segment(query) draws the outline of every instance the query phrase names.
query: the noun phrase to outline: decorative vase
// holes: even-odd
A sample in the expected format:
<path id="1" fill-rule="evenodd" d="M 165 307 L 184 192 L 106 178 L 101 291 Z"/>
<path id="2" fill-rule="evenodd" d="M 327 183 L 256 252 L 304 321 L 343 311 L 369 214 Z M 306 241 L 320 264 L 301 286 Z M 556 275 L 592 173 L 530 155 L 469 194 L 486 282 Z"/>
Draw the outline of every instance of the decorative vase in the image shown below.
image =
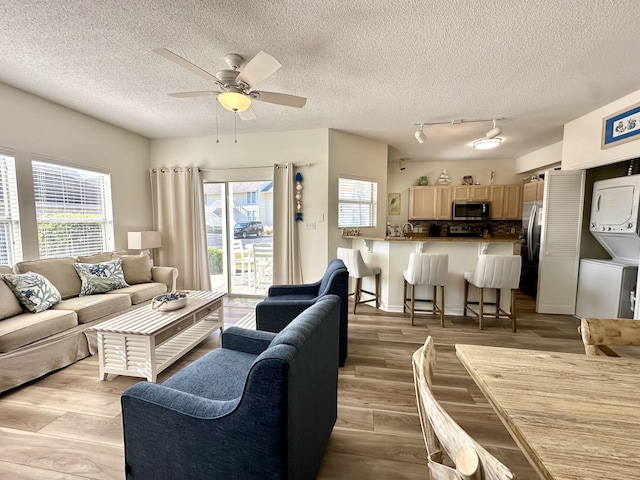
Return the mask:
<path id="1" fill-rule="evenodd" d="M 426 176 L 421 176 L 420 178 L 419 176 L 418 185 L 421 186 L 427 186 L 428 184 L 428 177 Z"/>

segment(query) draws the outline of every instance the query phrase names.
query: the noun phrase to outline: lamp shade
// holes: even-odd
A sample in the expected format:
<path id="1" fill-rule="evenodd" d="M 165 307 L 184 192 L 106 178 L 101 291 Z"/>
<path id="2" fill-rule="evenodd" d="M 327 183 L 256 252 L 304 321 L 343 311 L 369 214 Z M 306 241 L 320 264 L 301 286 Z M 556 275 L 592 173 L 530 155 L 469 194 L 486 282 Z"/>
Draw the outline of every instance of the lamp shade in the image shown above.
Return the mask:
<path id="1" fill-rule="evenodd" d="M 135 250 L 143 250 L 161 247 L 161 232 L 155 231 L 143 231 L 139 232 L 128 232 L 128 248 Z"/>
<path id="2" fill-rule="evenodd" d="M 225 109 L 236 112 L 242 112 L 248 109 L 251 104 L 251 99 L 247 96 L 241 93 L 230 91 L 219 94 L 217 98 L 220 103 Z"/>

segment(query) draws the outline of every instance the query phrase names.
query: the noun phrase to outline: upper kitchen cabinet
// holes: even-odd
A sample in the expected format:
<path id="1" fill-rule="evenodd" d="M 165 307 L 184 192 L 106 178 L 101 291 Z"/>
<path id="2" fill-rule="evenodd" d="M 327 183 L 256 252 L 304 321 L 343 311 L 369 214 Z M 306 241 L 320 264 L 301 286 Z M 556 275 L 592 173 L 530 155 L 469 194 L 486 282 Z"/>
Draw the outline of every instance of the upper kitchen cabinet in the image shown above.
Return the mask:
<path id="1" fill-rule="evenodd" d="M 452 201 L 477 200 L 490 200 L 490 186 L 486 185 L 458 185 L 453 187 L 453 197 Z"/>
<path id="2" fill-rule="evenodd" d="M 512 220 L 522 218 L 522 185 L 492 185 L 490 188 L 491 214 L 490 218 L 495 220 L 506 219 Z"/>
<path id="3" fill-rule="evenodd" d="M 537 182 L 525 183 L 523 186 L 523 192 L 522 196 L 523 198 L 523 202 L 539 201 L 543 201 L 544 191 L 544 181 L 542 180 Z"/>
<path id="4" fill-rule="evenodd" d="M 409 198 L 409 220 L 438 220 L 451 219 L 451 187 L 445 186 L 418 186 L 414 187 L 410 187 Z"/>

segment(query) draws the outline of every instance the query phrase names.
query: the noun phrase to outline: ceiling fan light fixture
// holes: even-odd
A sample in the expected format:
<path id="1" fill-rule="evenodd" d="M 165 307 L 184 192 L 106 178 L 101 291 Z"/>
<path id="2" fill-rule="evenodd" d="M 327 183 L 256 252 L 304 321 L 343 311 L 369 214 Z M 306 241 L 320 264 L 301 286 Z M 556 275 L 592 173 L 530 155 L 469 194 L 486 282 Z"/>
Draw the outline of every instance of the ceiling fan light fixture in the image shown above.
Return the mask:
<path id="1" fill-rule="evenodd" d="M 420 144 L 423 144 L 426 140 L 426 134 L 425 134 L 423 129 L 425 125 L 421 125 L 419 131 L 418 129 L 415 133 L 415 136 L 417 140 Z"/>
<path id="2" fill-rule="evenodd" d="M 237 112 L 243 112 L 249 108 L 251 104 L 251 99 L 247 96 L 241 93 L 230 91 L 220 93 L 217 98 L 221 105 L 226 109 L 230 111 Z"/>
<path id="3" fill-rule="evenodd" d="M 496 137 L 491 138 L 485 138 L 474 141 L 472 145 L 474 149 L 482 150 L 486 150 L 495 148 L 501 145 L 502 138 Z"/>

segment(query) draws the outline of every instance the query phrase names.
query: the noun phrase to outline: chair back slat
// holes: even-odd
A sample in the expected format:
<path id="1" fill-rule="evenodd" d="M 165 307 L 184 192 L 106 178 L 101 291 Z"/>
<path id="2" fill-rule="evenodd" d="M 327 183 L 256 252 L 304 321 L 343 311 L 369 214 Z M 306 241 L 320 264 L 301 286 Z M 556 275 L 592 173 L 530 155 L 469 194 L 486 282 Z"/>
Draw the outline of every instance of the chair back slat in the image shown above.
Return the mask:
<path id="1" fill-rule="evenodd" d="M 428 337 L 423 346 L 414 353 L 412 361 L 417 404 L 426 447 L 429 458 L 429 467 L 433 480 L 449 480 L 457 477 L 451 477 L 448 467 L 442 468 L 440 459 L 440 449 L 455 463 L 457 452 L 472 448 L 476 453 L 479 460 L 480 474 L 477 478 L 488 480 L 511 480 L 517 478 L 512 472 L 479 444 L 461 428 L 436 400 L 431 387 L 436 358 L 435 350 L 432 338 Z"/>

